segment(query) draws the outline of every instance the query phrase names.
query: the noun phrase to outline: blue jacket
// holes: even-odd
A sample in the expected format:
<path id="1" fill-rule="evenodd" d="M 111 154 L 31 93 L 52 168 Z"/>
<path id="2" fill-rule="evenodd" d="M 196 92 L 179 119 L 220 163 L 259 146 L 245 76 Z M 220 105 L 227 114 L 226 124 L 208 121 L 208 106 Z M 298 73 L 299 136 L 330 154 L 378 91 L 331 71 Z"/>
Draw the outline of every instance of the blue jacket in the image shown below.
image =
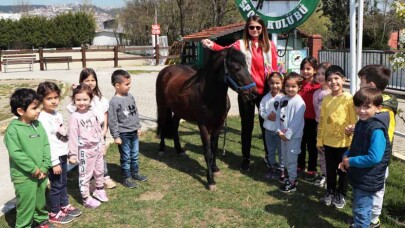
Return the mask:
<path id="1" fill-rule="evenodd" d="M 375 165 L 369 167 L 363 168 L 358 167 L 350 166 L 348 173 L 349 182 L 353 187 L 364 191 L 373 192 L 379 191 L 383 188 L 385 176 L 386 169 L 390 158 L 391 148 L 387 131 L 388 127 L 388 123 L 380 118 L 371 118 L 365 121 L 360 120 L 356 123 L 355 130 L 352 142 L 350 147 L 350 151 L 346 154 L 350 157 L 363 156 L 368 154 L 371 145 L 371 141 L 372 135 L 375 130 L 379 129 L 383 130 L 385 138 L 385 149 L 381 161 Z"/>

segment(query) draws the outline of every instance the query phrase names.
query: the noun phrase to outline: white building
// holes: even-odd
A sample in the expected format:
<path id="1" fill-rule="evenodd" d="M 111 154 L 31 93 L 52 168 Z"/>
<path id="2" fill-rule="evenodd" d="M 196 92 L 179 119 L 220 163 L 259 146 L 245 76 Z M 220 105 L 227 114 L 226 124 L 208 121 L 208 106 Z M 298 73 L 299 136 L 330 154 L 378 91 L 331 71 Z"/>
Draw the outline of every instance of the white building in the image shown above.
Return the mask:
<path id="1" fill-rule="evenodd" d="M 0 19 L 10 19 L 16 21 L 20 20 L 21 16 L 21 14 L 17 13 L 0 13 Z"/>
<path id="2" fill-rule="evenodd" d="M 114 18 L 103 22 L 103 28 L 97 31 L 93 40 L 92 43 L 93 46 L 107 46 L 124 45 L 128 42 L 123 38 L 123 30 L 120 26 L 116 26 Z"/>

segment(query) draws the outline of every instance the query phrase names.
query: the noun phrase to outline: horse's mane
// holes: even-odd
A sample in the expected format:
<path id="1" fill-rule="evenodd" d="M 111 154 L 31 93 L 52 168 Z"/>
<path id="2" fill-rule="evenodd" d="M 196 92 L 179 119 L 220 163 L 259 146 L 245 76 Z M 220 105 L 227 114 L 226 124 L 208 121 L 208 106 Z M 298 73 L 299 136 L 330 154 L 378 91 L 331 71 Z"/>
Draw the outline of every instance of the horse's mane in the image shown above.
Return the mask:
<path id="1" fill-rule="evenodd" d="M 207 75 L 213 68 L 219 64 L 223 64 L 222 60 L 225 56 L 227 53 L 229 49 L 225 49 L 221 51 L 211 51 L 209 58 L 204 66 L 200 69 L 193 75 L 185 81 L 182 87 L 182 89 L 186 89 L 192 86 L 193 85 L 200 84 L 206 79 Z M 234 48 L 229 48 L 232 49 Z"/>

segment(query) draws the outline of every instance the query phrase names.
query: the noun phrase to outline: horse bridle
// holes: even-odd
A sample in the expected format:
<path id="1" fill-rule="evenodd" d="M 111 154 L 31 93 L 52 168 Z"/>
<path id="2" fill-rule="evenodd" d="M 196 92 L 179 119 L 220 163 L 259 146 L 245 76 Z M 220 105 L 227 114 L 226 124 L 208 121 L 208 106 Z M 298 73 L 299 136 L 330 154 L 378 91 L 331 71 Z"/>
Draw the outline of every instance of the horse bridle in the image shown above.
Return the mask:
<path id="1" fill-rule="evenodd" d="M 238 86 L 237 84 L 231 76 L 231 75 L 228 70 L 226 64 L 226 57 L 224 60 L 225 77 L 224 79 L 225 83 L 227 83 L 229 82 L 237 92 L 248 90 L 251 88 L 256 86 L 256 84 L 257 83 L 253 82 L 247 85 L 242 86 Z"/>

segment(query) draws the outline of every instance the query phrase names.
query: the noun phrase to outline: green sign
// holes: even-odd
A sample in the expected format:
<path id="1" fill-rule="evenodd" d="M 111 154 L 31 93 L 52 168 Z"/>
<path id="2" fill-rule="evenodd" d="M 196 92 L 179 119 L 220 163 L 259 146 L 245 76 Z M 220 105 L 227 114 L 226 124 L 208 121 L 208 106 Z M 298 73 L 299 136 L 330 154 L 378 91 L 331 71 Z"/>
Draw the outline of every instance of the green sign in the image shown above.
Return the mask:
<path id="1" fill-rule="evenodd" d="M 267 29 L 272 33 L 279 33 L 289 31 L 297 27 L 307 20 L 315 10 L 319 4 L 319 0 L 305 0 L 297 1 L 287 0 L 283 1 L 265 0 L 236 0 L 236 4 L 240 12 L 245 19 L 253 15 L 257 15 L 261 17 L 267 24 Z M 280 13 L 281 10 L 284 13 Z"/>

